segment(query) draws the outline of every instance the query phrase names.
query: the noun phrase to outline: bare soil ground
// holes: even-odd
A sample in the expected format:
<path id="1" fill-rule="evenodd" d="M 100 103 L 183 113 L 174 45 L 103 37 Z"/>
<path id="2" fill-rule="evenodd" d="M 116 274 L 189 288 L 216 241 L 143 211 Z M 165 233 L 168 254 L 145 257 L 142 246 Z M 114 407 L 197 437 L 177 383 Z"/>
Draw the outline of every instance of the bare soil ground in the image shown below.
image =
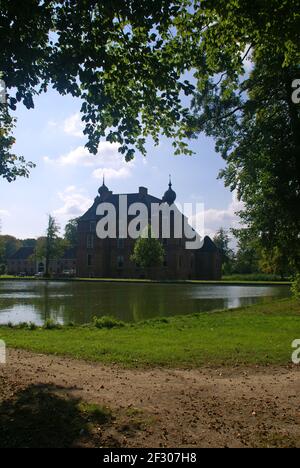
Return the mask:
<path id="1" fill-rule="evenodd" d="M 156 368 L 150 369 L 123 369 L 117 366 L 108 366 L 70 359 L 36 354 L 10 349 L 8 353 L 8 364 L 0 366 L 0 446 L 137 447 L 300 447 L 300 366 L 281 367 L 205 368 L 188 370 Z M 84 410 L 86 403 L 110 408 L 112 413 L 90 412 L 89 406 Z"/>

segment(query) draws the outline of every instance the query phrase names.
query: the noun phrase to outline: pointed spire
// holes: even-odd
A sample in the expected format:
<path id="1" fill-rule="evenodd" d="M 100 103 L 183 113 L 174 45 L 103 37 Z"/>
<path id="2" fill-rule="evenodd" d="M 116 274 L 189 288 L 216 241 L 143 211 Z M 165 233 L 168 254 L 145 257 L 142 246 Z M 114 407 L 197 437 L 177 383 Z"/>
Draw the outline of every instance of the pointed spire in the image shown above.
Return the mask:
<path id="1" fill-rule="evenodd" d="M 163 203 L 167 203 L 170 205 L 171 205 L 175 202 L 176 198 L 176 194 L 172 188 L 172 184 L 171 175 L 169 175 L 169 188 L 165 193 L 162 199 Z"/>
<path id="2" fill-rule="evenodd" d="M 109 190 L 105 184 L 105 175 L 103 172 L 103 183 L 101 187 L 100 187 L 98 191 L 99 195 L 103 198 L 103 196 L 105 196 L 109 191 Z"/>

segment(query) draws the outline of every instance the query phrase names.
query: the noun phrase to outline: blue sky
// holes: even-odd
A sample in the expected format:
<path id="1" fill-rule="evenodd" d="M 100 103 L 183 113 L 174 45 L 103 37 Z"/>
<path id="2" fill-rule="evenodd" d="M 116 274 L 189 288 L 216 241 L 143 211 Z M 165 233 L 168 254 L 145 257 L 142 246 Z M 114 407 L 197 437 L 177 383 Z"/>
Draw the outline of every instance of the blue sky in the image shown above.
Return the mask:
<path id="1" fill-rule="evenodd" d="M 173 156 L 172 143 L 162 136 L 159 147 L 155 147 L 149 139 L 147 144 L 148 154 L 146 158 L 138 154 L 133 163 L 127 164 L 118 153 L 117 147 L 104 142 L 100 143 L 98 156 L 89 155 L 84 148 L 87 139 L 82 133 L 79 114 L 80 102 L 69 96 L 63 97 L 51 90 L 35 100 L 35 109 L 29 111 L 20 105 L 16 113 L 18 120 L 15 133 L 16 141 L 15 151 L 38 165 L 31 171 L 30 179 L 19 179 L 12 184 L 0 179 L 0 214 L 3 234 L 10 234 L 20 238 L 37 237 L 44 234 L 47 222 L 47 215 L 51 213 L 56 217 L 63 231 L 64 226 L 68 219 L 78 216 L 88 208 L 97 194 L 98 187 L 102 184 L 102 176 L 105 171 L 106 183 L 115 193 L 127 193 L 136 192 L 139 186 L 147 186 L 151 194 L 161 197 L 167 188 L 169 174 L 172 175 L 173 188 L 177 194 L 177 201 L 181 203 L 205 203 L 205 229 L 207 234 L 212 235 L 220 226 L 229 227 L 236 224 L 237 219 L 234 213 L 240 207 L 235 198 L 217 177 L 219 170 L 225 165 L 220 156 L 214 152 L 214 141 L 203 136 L 191 143 L 191 147 L 195 152 L 195 156 Z"/>

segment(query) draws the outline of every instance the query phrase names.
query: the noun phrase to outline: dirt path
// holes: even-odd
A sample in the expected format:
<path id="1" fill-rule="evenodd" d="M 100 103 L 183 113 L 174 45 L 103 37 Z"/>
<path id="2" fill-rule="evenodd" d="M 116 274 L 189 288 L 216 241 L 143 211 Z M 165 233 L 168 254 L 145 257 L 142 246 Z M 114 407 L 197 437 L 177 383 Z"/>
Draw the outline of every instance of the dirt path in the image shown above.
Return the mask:
<path id="1" fill-rule="evenodd" d="M 27 389 L 42 385 L 57 389 L 64 397 L 79 398 L 87 402 L 106 405 L 112 409 L 115 419 L 97 429 L 101 435 L 101 439 L 85 440 L 82 445 L 95 445 L 131 447 L 228 447 L 267 446 L 300 447 L 300 366 L 281 368 L 266 367 L 213 369 L 173 370 L 156 368 L 152 370 L 125 370 L 118 367 L 83 362 L 70 359 L 34 354 L 17 350 L 9 350 L 8 362 L 6 366 L 0 366 L 0 415 L 4 413 L 3 409 Z"/>

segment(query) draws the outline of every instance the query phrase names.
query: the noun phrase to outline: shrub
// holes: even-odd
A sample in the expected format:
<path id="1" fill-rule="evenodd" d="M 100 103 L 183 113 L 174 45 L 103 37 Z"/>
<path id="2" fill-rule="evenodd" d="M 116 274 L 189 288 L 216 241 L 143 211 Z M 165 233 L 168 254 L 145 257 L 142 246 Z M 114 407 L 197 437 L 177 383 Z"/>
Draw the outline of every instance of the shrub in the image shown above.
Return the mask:
<path id="1" fill-rule="evenodd" d="M 296 299 L 300 300 L 300 274 L 297 274 L 292 283 L 291 290 L 293 295 Z"/>
<path id="2" fill-rule="evenodd" d="M 38 328 L 36 324 L 32 322 L 31 321 L 28 325 L 28 329 L 32 331 L 36 330 Z"/>
<path id="3" fill-rule="evenodd" d="M 125 325 L 125 323 L 121 321 L 119 321 L 113 317 L 108 316 L 104 316 L 99 318 L 98 317 L 94 317 L 93 322 L 95 327 L 100 329 L 105 328 L 109 329 L 116 328 L 124 327 Z"/>
<path id="4" fill-rule="evenodd" d="M 28 323 L 26 322 L 20 322 L 17 326 L 17 328 L 22 329 L 27 329 L 28 327 Z"/>
<path id="5" fill-rule="evenodd" d="M 51 319 L 47 319 L 44 324 L 43 328 L 47 330 L 61 329 L 63 327 L 58 323 Z"/>

